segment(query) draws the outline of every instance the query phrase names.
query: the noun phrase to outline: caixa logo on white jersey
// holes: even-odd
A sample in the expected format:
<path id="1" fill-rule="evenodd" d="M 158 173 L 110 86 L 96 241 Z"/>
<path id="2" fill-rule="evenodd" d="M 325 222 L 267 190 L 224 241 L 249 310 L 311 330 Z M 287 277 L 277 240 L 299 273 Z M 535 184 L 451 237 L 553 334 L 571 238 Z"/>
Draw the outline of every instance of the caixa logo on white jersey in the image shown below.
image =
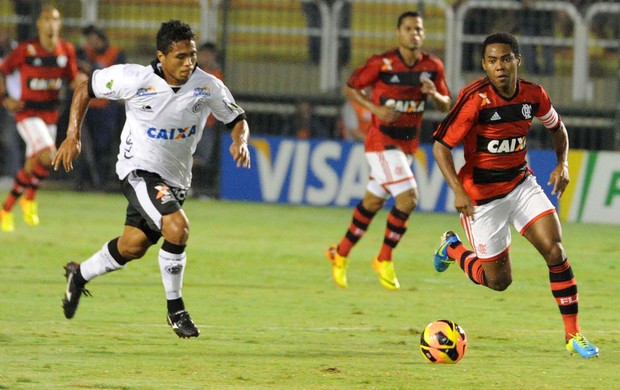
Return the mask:
<path id="1" fill-rule="evenodd" d="M 152 127 L 147 130 L 147 136 L 150 138 L 162 140 L 175 140 L 184 139 L 196 135 L 196 125 L 194 125 L 190 127 L 179 128 L 163 129 L 159 129 Z"/>
<path id="2" fill-rule="evenodd" d="M 494 154 L 503 154 L 519 152 L 524 150 L 527 148 L 526 137 L 522 136 L 518 137 L 503 139 L 491 139 L 483 137 L 478 137 L 478 151 L 486 152 Z"/>
<path id="3" fill-rule="evenodd" d="M 402 113 L 415 113 L 424 112 L 425 106 L 425 101 L 407 100 L 386 99 L 384 103 L 385 106 L 392 107 L 396 111 Z"/>

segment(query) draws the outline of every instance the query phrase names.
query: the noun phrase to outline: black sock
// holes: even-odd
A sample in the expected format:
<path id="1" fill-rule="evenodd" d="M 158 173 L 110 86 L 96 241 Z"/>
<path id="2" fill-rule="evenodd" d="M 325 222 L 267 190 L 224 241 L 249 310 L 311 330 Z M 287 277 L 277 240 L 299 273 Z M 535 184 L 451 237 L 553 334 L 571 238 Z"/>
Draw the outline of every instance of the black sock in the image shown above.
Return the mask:
<path id="1" fill-rule="evenodd" d="M 168 313 L 172 314 L 185 310 L 185 308 L 184 303 L 182 298 L 176 298 L 178 299 L 168 300 L 167 303 Z"/>
<path id="2" fill-rule="evenodd" d="M 87 282 L 82 275 L 81 272 L 80 268 L 78 266 L 78 272 L 75 273 L 73 279 L 74 282 L 77 286 L 82 287 L 87 283 Z"/>

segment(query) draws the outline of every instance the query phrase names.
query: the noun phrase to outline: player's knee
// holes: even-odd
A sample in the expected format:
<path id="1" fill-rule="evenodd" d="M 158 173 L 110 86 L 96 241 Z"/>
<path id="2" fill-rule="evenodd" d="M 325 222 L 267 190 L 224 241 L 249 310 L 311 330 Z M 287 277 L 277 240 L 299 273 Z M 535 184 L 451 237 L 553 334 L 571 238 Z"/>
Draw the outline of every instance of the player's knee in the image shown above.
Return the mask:
<path id="1" fill-rule="evenodd" d="M 145 255 L 148 248 L 145 248 L 137 246 L 129 246 L 131 247 L 119 248 L 119 252 L 123 258 L 129 261 L 142 258 Z"/>
<path id="2" fill-rule="evenodd" d="M 374 213 L 382 209 L 385 203 L 385 200 L 380 198 L 374 197 L 368 198 L 370 197 L 365 197 L 363 200 L 363 208 L 372 213 Z"/>
<path id="3" fill-rule="evenodd" d="M 512 281 L 512 277 L 509 276 L 507 277 L 489 279 L 486 281 L 487 287 L 488 287 L 496 291 L 504 291 L 511 285 Z"/>
<path id="4" fill-rule="evenodd" d="M 48 148 L 44 150 L 37 154 L 36 158 L 39 163 L 49 169 L 52 165 L 52 163 L 55 152 L 54 150 Z"/>
<path id="5" fill-rule="evenodd" d="M 128 240 L 121 237 L 119 239 L 117 248 L 120 255 L 126 262 L 137 259 L 141 258 L 145 255 L 147 251 L 150 246 L 146 241 L 142 242 Z"/>
<path id="6" fill-rule="evenodd" d="M 162 234 L 166 240 L 172 243 L 179 245 L 185 245 L 189 237 L 189 222 L 183 213 L 175 213 L 168 215 L 164 216 L 164 219 L 162 227 Z"/>
<path id="7" fill-rule="evenodd" d="M 551 266 L 556 265 L 562 263 L 566 259 L 566 255 L 563 247 L 560 242 L 557 242 L 552 245 L 545 251 L 544 256 L 546 263 Z"/>
<path id="8" fill-rule="evenodd" d="M 418 200 L 418 195 L 415 189 L 408 190 L 404 193 L 400 194 L 396 197 L 396 208 L 400 210 L 405 213 L 409 214 L 413 212 L 417 206 Z"/>

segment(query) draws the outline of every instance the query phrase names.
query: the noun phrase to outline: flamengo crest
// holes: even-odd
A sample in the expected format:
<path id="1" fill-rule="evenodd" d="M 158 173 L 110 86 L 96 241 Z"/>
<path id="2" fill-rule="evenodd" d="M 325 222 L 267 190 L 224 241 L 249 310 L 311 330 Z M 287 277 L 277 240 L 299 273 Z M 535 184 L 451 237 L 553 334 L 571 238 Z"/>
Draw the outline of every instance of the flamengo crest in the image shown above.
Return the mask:
<path id="1" fill-rule="evenodd" d="M 531 119 L 532 117 L 532 108 L 531 104 L 523 104 L 522 109 L 522 114 L 525 119 Z"/>

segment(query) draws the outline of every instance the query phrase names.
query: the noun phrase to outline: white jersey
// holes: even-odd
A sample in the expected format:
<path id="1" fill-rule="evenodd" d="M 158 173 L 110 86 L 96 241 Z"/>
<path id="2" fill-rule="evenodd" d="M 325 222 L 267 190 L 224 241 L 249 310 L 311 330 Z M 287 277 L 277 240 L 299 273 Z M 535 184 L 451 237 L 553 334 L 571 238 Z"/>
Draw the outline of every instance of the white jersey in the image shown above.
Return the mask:
<path id="1" fill-rule="evenodd" d="M 228 89 L 219 79 L 197 68 L 186 83 L 175 92 L 154 67 L 131 64 L 122 64 L 95 71 L 91 78 L 90 84 L 94 97 L 125 101 L 126 121 L 122 131 L 116 171 L 120 180 L 124 179 L 132 170 L 144 170 L 158 174 L 173 187 L 190 188 L 191 182 L 192 156 L 201 137 L 209 114 L 213 113 L 216 119 L 226 124 L 231 122 L 245 111 L 238 107 Z"/>

